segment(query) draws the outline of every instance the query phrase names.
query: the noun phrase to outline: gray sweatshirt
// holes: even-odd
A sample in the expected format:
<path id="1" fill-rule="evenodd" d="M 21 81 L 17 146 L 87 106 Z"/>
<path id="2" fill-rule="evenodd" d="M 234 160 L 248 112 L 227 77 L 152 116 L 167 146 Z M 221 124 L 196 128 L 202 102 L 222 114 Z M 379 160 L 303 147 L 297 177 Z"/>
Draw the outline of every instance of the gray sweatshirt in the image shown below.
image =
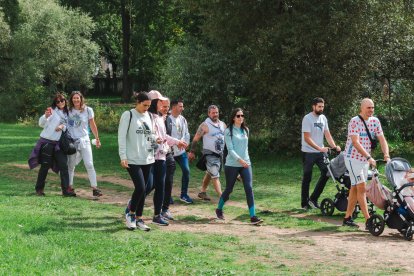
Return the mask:
<path id="1" fill-rule="evenodd" d="M 127 160 L 128 164 L 143 165 L 151 164 L 155 162 L 154 151 L 151 147 L 151 140 L 155 140 L 156 138 L 153 132 L 154 128 L 153 123 L 148 112 L 142 113 L 137 112 L 135 109 L 131 109 L 132 115 L 132 119 L 130 120 L 131 116 L 129 111 L 124 112 L 121 117 L 118 132 L 119 155 L 121 160 Z"/>

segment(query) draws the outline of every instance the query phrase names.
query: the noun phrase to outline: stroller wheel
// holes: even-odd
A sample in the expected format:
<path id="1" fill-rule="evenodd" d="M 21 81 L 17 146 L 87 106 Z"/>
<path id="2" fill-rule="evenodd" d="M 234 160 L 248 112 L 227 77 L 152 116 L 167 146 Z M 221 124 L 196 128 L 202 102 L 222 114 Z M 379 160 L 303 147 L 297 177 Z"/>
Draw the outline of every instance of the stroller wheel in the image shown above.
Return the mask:
<path id="1" fill-rule="evenodd" d="M 374 236 L 378 236 L 382 234 L 384 230 L 385 226 L 385 222 L 382 216 L 381 216 L 377 214 L 373 214 L 368 221 L 368 229 L 370 233 Z"/>
<path id="2" fill-rule="evenodd" d="M 404 238 L 408 241 L 411 241 L 413 239 L 413 235 L 412 226 L 411 226 L 409 227 L 408 227 L 404 234 Z"/>
<path id="3" fill-rule="evenodd" d="M 335 208 L 333 200 L 329 199 L 330 198 L 326 198 L 324 199 L 323 199 L 320 205 L 320 209 L 323 216 L 331 216 L 333 213 Z"/>

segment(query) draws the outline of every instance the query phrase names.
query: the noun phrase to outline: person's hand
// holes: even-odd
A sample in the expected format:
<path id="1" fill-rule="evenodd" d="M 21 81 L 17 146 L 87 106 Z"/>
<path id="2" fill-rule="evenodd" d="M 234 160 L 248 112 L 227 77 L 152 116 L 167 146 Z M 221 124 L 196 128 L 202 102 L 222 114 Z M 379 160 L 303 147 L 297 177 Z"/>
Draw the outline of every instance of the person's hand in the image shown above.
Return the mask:
<path id="1" fill-rule="evenodd" d="M 384 159 L 387 163 L 387 165 L 390 161 L 391 163 L 391 159 L 390 156 L 384 156 Z"/>
<path id="2" fill-rule="evenodd" d="M 58 126 L 55 128 L 56 133 L 57 132 L 62 131 L 64 127 L 64 125 L 62 124 Z"/>
<path id="3" fill-rule="evenodd" d="M 184 141 L 179 141 L 177 145 L 177 146 L 180 150 L 183 149 L 184 149 L 188 146 L 186 142 Z"/>
<path id="4" fill-rule="evenodd" d="M 101 143 L 99 138 L 96 138 L 96 147 L 98 150 L 101 146 Z"/>
<path id="5" fill-rule="evenodd" d="M 375 168 L 376 167 L 376 163 L 375 159 L 371 158 L 369 158 L 368 162 L 371 167 Z"/>
<path id="6" fill-rule="evenodd" d="M 238 160 L 241 165 L 245 168 L 248 168 L 249 167 L 248 163 L 244 160 L 242 159 L 240 159 Z"/>
<path id="7" fill-rule="evenodd" d="M 326 153 L 330 150 L 329 149 L 328 147 L 325 147 L 321 148 L 320 152 L 325 153 Z"/>
<path id="8" fill-rule="evenodd" d="M 161 138 L 157 138 L 156 141 L 157 144 L 159 144 L 163 143 L 163 139 Z"/>
<path id="9" fill-rule="evenodd" d="M 49 107 L 45 110 L 45 117 L 48 118 L 52 115 L 52 109 L 53 108 Z"/>
<path id="10" fill-rule="evenodd" d="M 335 148 L 337 152 L 341 152 L 341 147 L 340 146 L 336 146 Z"/>
<path id="11" fill-rule="evenodd" d="M 191 162 L 192 161 L 195 159 L 195 154 L 194 153 L 190 151 L 188 154 L 188 158 Z"/>
<path id="12" fill-rule="evenodd" d="M 121 160 L 121 162 L 120 163 L 123 168 L 129 168 L 128 162 L 125 158 L 125 160 Z"/>

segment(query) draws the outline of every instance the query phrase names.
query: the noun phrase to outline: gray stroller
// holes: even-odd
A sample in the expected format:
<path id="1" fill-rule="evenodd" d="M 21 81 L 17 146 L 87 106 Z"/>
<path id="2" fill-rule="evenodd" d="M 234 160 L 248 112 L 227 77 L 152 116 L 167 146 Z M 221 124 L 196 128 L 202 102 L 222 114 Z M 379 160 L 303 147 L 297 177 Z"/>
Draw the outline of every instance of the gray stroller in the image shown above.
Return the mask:
<path id="1" fill-rule="evenodd" d="M 370 185 L 367 189 L 367 197 L 379 208 L 384 210 L 384 216 L 377 214 L 372 215 L 368 221 L 368 229 L 371 234 L 375 236 L 381 235 L 384 230 L 386 224 L 389 228 L 398 230 L 403 235 L 406 240 L 412 240 L 413 236 L 414 216 L 414 182 L 408 182 L 406 178 L 405 178 L 407 171 L 411 169 L 410 163 L 406 160 L 402 158 L 393 158 L 386 166 L 386 178 L 392 187 L 392 191 L 381 184 L 378 178 L 378 171 L 375 169 L 374 177 Z"/>

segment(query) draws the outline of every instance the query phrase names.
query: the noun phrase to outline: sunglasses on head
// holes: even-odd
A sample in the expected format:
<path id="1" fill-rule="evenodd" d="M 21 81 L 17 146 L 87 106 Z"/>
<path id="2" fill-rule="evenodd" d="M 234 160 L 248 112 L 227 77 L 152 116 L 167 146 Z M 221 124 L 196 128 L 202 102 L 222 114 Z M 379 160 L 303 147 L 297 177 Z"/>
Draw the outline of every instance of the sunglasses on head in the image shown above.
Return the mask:
<path id="1" fill-rule="evenodd" d="M 66 99 L 62 99 L 60 100 L 56 100 L 55 104 L 56 103 L 57 104 L 66 102 Z"/>
<path id="2" fill-rule="evenodd" d="M 241 118 L 239 117 L 244 118 L 244 114 L 238 114 L 237 113 L 236 118 Z"/>

